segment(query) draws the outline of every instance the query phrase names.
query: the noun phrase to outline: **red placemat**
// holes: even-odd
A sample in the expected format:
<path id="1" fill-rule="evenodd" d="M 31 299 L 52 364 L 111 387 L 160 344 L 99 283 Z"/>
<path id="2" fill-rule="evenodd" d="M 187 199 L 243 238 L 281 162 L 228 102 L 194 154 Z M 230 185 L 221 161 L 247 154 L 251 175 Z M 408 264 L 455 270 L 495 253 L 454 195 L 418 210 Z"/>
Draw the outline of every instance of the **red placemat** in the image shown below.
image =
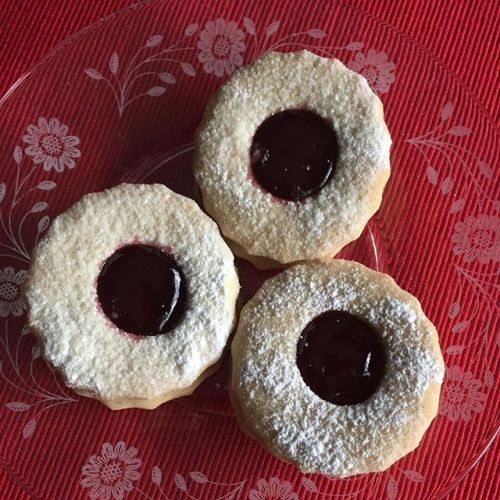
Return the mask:
<path id="1" fill-rule="evenodd" d="M 398 3 L 389 8 L 381 3 L 355 2 L 354 5 L 377 17 L 380 21 L 395 26 L 429 49 L 430 53 L 441 60 L 447 68 L 457 76 L 487 115 L 491 117 L 498 117 L 498 53 L 493 48 L 499 45 L 495 22 L 498 12 L 494 2 L 461 2 L 450 5 L 446 2 L 436 2 L 422 3 L 416 10 L 414 2 Z M 129 3 L 109 1 L 96 3 L 66 2 L 59 4 L 52 2 L 38 2 L 35 9 L 32 2 L 22 6 L 1 2 L 3 18 L 0 46 L 7 47 L 0 71 L 0 91 L 7 89 L 9 84 L 58 41 L 109 12 Z M 452 494 L 455 498 L 497 498 L 499 493 L 498 485 L 494 478 L 498 476 L 498 443 Z M 3 470 L 2 494 L 6 497 L 12 497 L 27 492 L 36 496 L 38 491 L 50 494 L 50 487 L 37 487 L 32 492 L 33 479 L 43 477 L 50 484 L 60 479 L 52 477 L 50 460 L 33 468 L 28 474 L 21 474 L 2 461 Z M 51 441 L 51 435 L 61 430 L 52 428 L 48 421 L 36 445 L 42 447 Z M 121 435 L 132 435 L 136 412 L 131 412 L 131 424 L 120 418 Z M 68 492 L 68 497 L 81 497 L 85 492 L 80 488 Z M 196 6 L 180 2 L 179 7 L 196 11 Z M 88 413 L 88 419 L 92 419 L 91 405 L 84 403 L 84 411 Z M 418 496 L 418 490 L 405 489 L 405 495 Z M 267 475 L 278 475 L 278 468 Z M 315 6 L 320 17 L 322 8 Z M 3 418 L 9 417 L 4 411 Z"/>

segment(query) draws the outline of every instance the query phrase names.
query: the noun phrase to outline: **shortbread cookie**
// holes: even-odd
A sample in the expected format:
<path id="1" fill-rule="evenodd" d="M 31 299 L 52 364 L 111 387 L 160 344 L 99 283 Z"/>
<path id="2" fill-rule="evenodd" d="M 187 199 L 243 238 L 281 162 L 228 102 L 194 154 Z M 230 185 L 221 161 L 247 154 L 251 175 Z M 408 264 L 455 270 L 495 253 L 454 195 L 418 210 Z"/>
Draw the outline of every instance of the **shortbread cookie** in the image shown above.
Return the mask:
<path id="1" fill-rule="evenodd" d="M 235 320 L 235 305 L 239 287 L 233 256 L 221 237 L 216 224 L 204 214 L 192 200 L 174 193 L 162 185 L 122 185 L 103 192 L 86 195 L 70 209 L 55 219 L 45 237 L 35 249 L 26 285 L 30 327 L 39 341 L 46 360 L 61 372 L 67 384 L 80 394 L 96 398 L 112 409 L 132 407 L 153 408 L 170 399 L 191 393 L 214 369 L 223 352 Z"/>
<path id="2" fill-rule="evenodd" d="M 382 104 L 363 77 L 346 68 L 340 61 L 317 56 L 307 51 L 285 53 L 269 52 L 251 65 L 239 70 L 211 97 L 195 139 L 194 172 L 200 188 L 205 209 L 218 223 L 224 236 L 242 249 L 240 255 L 268 266 L 270 259 L 277 265 L 316 259 L 330 259 L 344 246 L 358 237 L 369 219 L 380 206 L 383 190 L 390 173 L 390 151 L 391 139 L 384 120 Z"/>
<path id="3" fill-rule="evenodd" d="M 417 299 L 399 288 L 389 276 L 369 269 L 355 262 L 335 260 L 328 263 L 310 263 L 293 267 L 267 281 L 242 311 L 232 347 L 232 367 L 231 396 L 239 422 L 245 431 L 278 457 L 294 464 L 302 471 L 328 474 L 339 477 L 384 470 L 417 446 L 438 410 L 439 394 L 444 372 L 444 365 L 435 328 L 425 316 Z"/>

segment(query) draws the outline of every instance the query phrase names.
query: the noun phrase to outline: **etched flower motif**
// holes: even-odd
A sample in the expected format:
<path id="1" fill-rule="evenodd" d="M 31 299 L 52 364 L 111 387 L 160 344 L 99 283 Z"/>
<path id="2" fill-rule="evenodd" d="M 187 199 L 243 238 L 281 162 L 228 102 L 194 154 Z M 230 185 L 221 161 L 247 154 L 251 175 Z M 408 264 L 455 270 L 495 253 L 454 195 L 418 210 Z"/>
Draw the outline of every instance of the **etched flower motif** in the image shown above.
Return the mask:
<path id="1" fill-rule="evenodd" d="M 280 481 L 280 479 L 274 477 L 267 481 L 261 478 L 257 483 L 257 489 L 251 489 L 249 493 L 249 500 L 298 500 L 299 498 L 297 494 L 293 492 L 291 483 L 287 481 Z"/>
<path id="2" fill-rule="evenodd" d="M 141 475 L 138 469 L 140 468 L 142 463 L 141 459 L 136 457 L 138 450 L 132 447 L 127 448 L 124 442 L 120 441 L 114 446 L 108 442 L 102 445 L 101 455 L 92 455 L 87 462 L 82 468 L 82 478 L 80 482 L 81 486 L 90 490 L 88 494 L 91 499 L 122 499 L 125 493 L 133 490 L 133 482 L 138 480 Z"/>
<path id="3" fill-rule="evenodd" d="M 2 270 L 0 268 L 0 317 L 6 318 L 11 314 L 14 316 L 21 316 L 26 308 L 26 304 L 21 291 L 21 286 L 24 282 L 27 275 L 27 270 L 21 270 L 16 273 L 12 267 L 7 267 Z"/>
<path id="4" fill-rule="evenodd" d="M 238 67 L 242 65 L 243 61 L 242 53 L 245 51 L 244 35 L 243 31 L 239 29 L 234 21 L 225 22 L 222 18 L 216 20 L 207 22 L 200 34 L 197 46 L 199 50 L 198 59 L 202 63 L 206 73 L 213 73 L 220 78 L 225 72 L 228 76 Z"/>
<path id="5" fill-rule="evenodd" d="M 465 421 L 470 421 L 472 417 L 472 412 L 479 413 L 482 411 L 485 398 L 485 394 L 480 391 L 481 381 L 473 378 L 472 373 L 468 371 L 464 373 L 459 366 L 455 366 L 446 369 L 445 382 L 443 388 L 440 402 L 439 413 L 447 417 L 450 421 L 455 422 L 461 419 Z"/>
<path id="6" fill-rule="evenodd" d="M 79 138 L 68 134 L 69 129 L 67 125 L 61 124 L 57 118 L 51 118 L 48 120 L 41 116 L 38 120 L 37 125 L 31 124 L 27 127 L 26 133 L 23 137 L 23 141 L 27 144 L 25 151 L 27 155 L 32 157 L 35 164 L 43 164 L 44 170 L 49 171 L 53 169 L 58 172 L 62 172 L 65 167 L 72 169 L 75 165 L 75 158 L 80 157 L 80 151 L 77 147 L 79 144 Z"/>
<path id="7" fill-rule="evenodd" d="M 374 91 L 382 93 L 387 93 L 391 85 L 395 80 L 395 76 L 393 72 L 395 65 L 392 61 L 388 61 L 388 55 L 384 52 L 378 52 L 370 48 L 365 56 L 361 51 L 356 53 L 354 60 L 348 62 L 347 66 L 354 71 L 359 73 L 364 76 Z"/>
<path id="8" fill-rule="evenodd" d="M 480 263 L 485 264 L 491 261 L 496 262 L 500 261 L 500 218 L 482 213 L 478 218 L 471 216 L 466 217 L 464 220 L 456 223 L 454 229 L 454 233 L 451 238 L 451 242 L 455 244 L 452 251 L 457 255 L 462 255 L 465 262 L 472 262 L 477 259 Z"/>

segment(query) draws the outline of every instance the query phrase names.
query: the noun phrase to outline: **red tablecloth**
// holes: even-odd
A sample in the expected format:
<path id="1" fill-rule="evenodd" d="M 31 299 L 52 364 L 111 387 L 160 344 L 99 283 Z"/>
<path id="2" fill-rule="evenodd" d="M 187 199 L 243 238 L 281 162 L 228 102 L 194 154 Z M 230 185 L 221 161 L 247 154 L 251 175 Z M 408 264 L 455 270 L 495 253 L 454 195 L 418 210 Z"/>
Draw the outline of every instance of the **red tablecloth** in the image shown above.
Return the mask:
<path id="1" fill-rule="evenodd" d="M 357 0 L 352 3 L 395 26 L 429 49 L 434 54 L 452 71 L 478 99 L 491 117 L 499 117 L 499 102 L 500 72 L 498 53 L 499 40 L 498 19 L 500 12 L 496 0 L 422 1 L 403 0 L 390 2 L 382 1 Z M 4 94 L 10 86 L 44 54 L 52 47 L 71 34 L 116 10 L 133 3 L 128 0 L 89 0 L 85 2 L 78 0 L 44 0 L 30 1 L 0 0 L 0 44 L 2 55 L 0 59 L 0 95 Z M 454 490 L 450 498 L 492 499 L 500 497 L 499 472 L 500 446 L 497 440 L 477 465 Z M 0 497 L 5 498 L 22 498 L 30 496 L 6 464 L 0 463 Z M 68 491 L 68 498 L 72 496 Z"/>

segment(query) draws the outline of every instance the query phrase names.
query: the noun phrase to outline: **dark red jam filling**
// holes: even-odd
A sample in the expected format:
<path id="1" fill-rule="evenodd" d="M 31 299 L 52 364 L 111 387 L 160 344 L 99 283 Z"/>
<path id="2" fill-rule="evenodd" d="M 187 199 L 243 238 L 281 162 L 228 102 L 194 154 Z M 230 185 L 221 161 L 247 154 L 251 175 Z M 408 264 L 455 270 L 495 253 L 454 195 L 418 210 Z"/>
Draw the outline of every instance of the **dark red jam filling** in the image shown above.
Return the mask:
<path id="1" fill-rule="evenodd" d="M 297 345 L 297 364 L 303 379 L 310 389 L 322 399 L 337 405 L 351 405 L 363 402 L 375 393 L 379 386 L 385 370 L 385 351 L 378 333 L 370 325 L 347 312 L 332 310 L 319 315 L 310 322 L 302 332 Z"/>
<path id="2" fill-rule="evenodd" d="M 265 119 L 255 133 L 250 150 L 250 158 L 251 170 L 256 181 L 266 191 L 281 199 L 292 201 L 300 201 L 320 191 L 330 179 L 336 166 L 339 152 L 338 144 L 335 132 L 331 124 L 313 111 L 297 109 L 279 112 Z"/>
<path id="3" fill-rule="evenodd" d="M 172 256 L 155 247 L 137 244 L 122 247 L 106 260 L 97 280 L 97 295 L 103 311 L 116 326 L 125 332 L 145 336 L 164 334 L 177 325 L 185 311 L 187 301 L 186 280 L 181 269 Z"/>

